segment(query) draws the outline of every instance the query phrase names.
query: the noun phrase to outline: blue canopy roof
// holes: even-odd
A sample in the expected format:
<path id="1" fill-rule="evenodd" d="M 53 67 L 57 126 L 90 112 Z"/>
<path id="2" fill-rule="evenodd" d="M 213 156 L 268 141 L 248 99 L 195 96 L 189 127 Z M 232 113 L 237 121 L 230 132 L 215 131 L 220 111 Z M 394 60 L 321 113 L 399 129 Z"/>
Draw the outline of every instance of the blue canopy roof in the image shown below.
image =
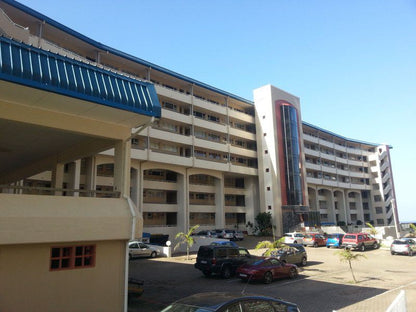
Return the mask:
<path id="1" fill-rule="evenodd" d="M 161 108 L 153 83 L 137 80 L 85 63 L 27 45 L 4 37 L 0 37 L 0 80 L 4 80 L 88 101 L 157 118 L 161 118 Z"/>

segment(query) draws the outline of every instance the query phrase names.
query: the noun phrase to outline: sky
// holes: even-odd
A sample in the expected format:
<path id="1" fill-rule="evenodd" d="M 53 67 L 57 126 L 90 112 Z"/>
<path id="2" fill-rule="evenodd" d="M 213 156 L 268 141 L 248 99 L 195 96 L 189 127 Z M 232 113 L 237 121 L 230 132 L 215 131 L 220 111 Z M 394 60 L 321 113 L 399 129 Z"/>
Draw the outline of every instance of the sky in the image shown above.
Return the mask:
<path id="1" fill-rule="evenodd" d="M 300 98 L 302 120 L 348 138 L 373 143 L 385 143 L 392 146 L 391 154 L 397 204 L 400 222 L 416 221 L 416 201 L 413 193 L 416 189 L 416 0 L 410 0 L 229 0 L 111 0 L 66 1 L 46 0 L 18 0 L 23 4 L 92 39 L 108 46 L 249 100 L 253 100 L 253 90 L 269 83 Z"/>

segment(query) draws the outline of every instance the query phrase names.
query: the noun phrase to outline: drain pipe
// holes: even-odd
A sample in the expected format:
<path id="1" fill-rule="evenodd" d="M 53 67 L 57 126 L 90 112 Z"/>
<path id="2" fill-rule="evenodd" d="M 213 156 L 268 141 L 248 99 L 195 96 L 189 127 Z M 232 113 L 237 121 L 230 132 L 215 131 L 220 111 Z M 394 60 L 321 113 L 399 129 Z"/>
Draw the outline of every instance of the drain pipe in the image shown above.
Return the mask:
<path id="1" fill-rule="evenodd" d="M 128 290 L 129 268 L 129 242 L 126 243 L 125 262 L 125 276 L 124 285 L 125 289 L 124 294 L 124 307 L 123 312 L 127 312 L 128 306 Z M 135 235 L 136 227 L 137 216 L 134 203 L 132 201 L 129 196 L 123 195 L 123 198 L 127 201 L 130 211 L 132 218 L 131 232 L 130 239 L 131 240 L 135 239 Z"/>
<path id="2" fill-rule="evenodd" d="M 137 127 L 133 129 L 133 133 L 126 139 L 125 138 L 125 142 L 126 142 L 137 136 L 141 131 L 149 126 L 155 121 L 155 117 L 151 117 L 150 121 L 144 124 L 140 125 Z"/>

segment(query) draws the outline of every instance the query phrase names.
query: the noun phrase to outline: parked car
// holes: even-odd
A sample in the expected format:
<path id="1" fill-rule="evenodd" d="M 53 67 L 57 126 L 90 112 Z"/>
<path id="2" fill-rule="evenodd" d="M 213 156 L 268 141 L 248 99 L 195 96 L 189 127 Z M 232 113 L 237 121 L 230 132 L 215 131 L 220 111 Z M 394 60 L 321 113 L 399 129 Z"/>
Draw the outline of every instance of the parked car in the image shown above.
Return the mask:
<path id="1" fill-rule="evenodd" d="M 223 229 L 217 229 L 215 230 L 217 237 L 218 238 L 234 239 L 234 235 L 233 230 Z"/>
<path id="2" fill-rule="evenodd" d="M 348 233 L 344 235 L 342 245 L 340 245 L 344 248 L 353 249 L 357 249 L 361 251 L 365 251 L 366 249 L 371 248 L 375 249 L 379 248 L 379 244 L 377 240 L 377 239 L 366 233 Z"/>
<path id="3" fill-rule="evenodd" d="M 331 233 L 333 234 L 328 234 L 327 237 L 326 244 L 327 248 L 333 247 L 340 248 L 342 244 L 342 239 L 343 241 L 344 234 L 340 233 Z"/>
<path id="4" fill-rule="evenodd" d="M 133 241 L 129 242 L 129 259 L 132 259 L 138 257 L 149 257 L 153 258 L 159 255 L 159 253 L 160 253 L 158 249 L 143 243 L 144 242 L 138 241 Z"/>
<path id="5" fill-rule="evenodd" d="M 237 247 L 237 248 L 239 247 L 235 242 L 227 240 L 228 241 L 217 241 L 211 242 L 210 246 L 211 245 L 226 246 L 233 247 Z"/>
<path id="6" fill-rule="evenodd" d="M 311 246 L 315 247 L 322 246 L 326 246 L 326 239 L 323 234 L 317 233 L 307 233 L 303 239 L 303 244 L 306 246 Z"/>
<path id="7" fill-rule="evenodd" d="M 197 255 L 196 263 L 194 265 L 195 268 L 201 271 L 205 276 L 209 276 L 212 274 L 220 274 L 224 278 L 230 278 L 235 272 L 237 268 L 241 265 L 245 263 L 250 259 L 256 258 L 250 254 L 247 249 L 240 247 L 235 247 L 215 245 L 207 245 L 205 246 L 200 246 Z"/>
<path id="8" fill-rule="evenodd" d="M 272 251 L 271 256 L 276 258 L 287 263 L 297 264 L 301 266 L 305 266 L 307 263 L 307 253 L 303 245 L 299 244 L 284 244 L 286 245 L 276 250 Z"/>
<path id="9" fill-rule="evenodd" d="M 271 311 L 301 312 L 296 304 L 281 300 L 265 296 L 251 295 L 244 295 L 240 293 L 209 292 L 207 293 L 200 293 L 189 296 L 176 301 L 165 308 L 160 312 L 181 312 L 185 311 L 190 312 L 208 311 L 219 312 L 244 311 L 258 312 Z"/>
<path id="10" fill-rule="evenodd" d="M 244 233 L 242 231 L 238 230 L 234 230 L 233 232 L 234 236 L 234 238 L 232 239 L 242 241 L 244 238 Z"/>
<path id="11" fill-rule="evenodd" d="M 411 256 L 416 253 L 416 239 L 408 238 L 400 238 L 402 239 L 397 239 L 392 242 L 390 249 L 391 255 L 400 254 L 405 254 Z"/>
<path id="12" fill-rule="evenodd" d="M 270 283 L 274 280 L 280 278 L 286 277 L 295 278 L 298 276 L 298 270 L 297 266 L 293 264 L 289 264 L 276 258 L 270 257 L 269 258 L 259 259 L 253 262 L 249 262 L 237 268 L 236 275 L 244 281 L 262 281 L 266 284 Z"/>
<path id="13" fill-rule="evenodd" d="M 289 244 L 303 244 L 303 242 L 304 234 L 302 233 L 296 232 L 292 232 L 294 233 L 286 233 L 283 235 L 284 239 L 284 243 Z"/>
<path id="14" fill-rule="evenodd" d="M 215 238 L 217 237 L 217 233 L 213 230 L 204 230 L 200 231 L 191 235 L 196 236 L 202 236 L 211 238 Z"/>

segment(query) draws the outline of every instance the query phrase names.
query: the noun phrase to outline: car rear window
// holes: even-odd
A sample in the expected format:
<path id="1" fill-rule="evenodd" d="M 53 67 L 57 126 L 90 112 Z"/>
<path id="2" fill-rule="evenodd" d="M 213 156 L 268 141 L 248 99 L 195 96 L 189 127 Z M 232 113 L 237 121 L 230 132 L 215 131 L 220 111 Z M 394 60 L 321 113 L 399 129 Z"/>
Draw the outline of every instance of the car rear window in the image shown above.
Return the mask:
<path id="1" fill-rule="evenodd" d="M 408 244 L 408 242 L 401 240 L 397 240 L 393 241 L 393 244 L 398 245 L 403 245 Z"/>
<path id="2" fill-rule="evenodd" d="M 355 239 L 356 237 L 356 235 L 346 235 L 345 234 L 344 239 Z"/>
<path id="3" fill-rule="evenodd" d="M 213 250 L 211 248 L 207 247 L 200 247 L 198 251 L 198 257 L 205 258 L 213 258 Z"/>

